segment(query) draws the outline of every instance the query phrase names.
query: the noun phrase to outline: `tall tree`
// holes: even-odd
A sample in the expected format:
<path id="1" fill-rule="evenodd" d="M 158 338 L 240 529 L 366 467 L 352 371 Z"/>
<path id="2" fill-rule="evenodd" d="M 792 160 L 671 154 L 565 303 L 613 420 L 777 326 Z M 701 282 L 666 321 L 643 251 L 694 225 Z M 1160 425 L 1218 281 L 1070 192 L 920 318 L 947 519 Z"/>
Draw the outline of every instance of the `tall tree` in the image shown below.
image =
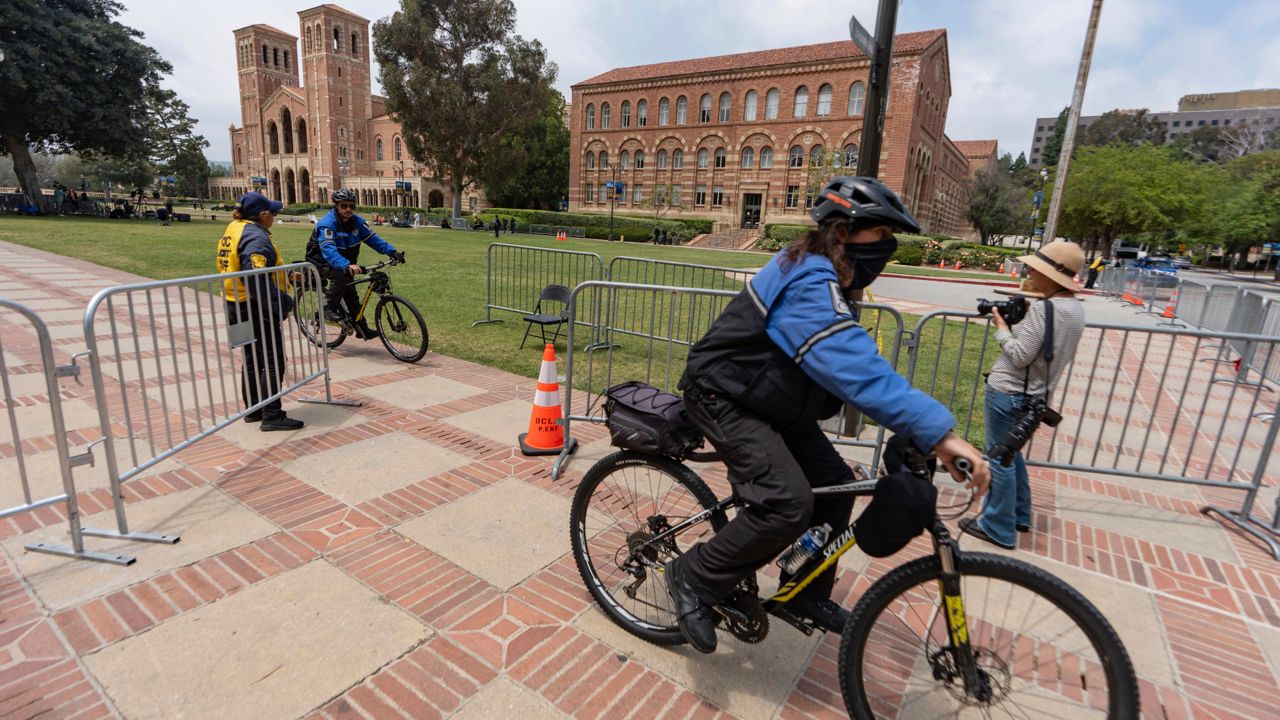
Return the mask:
<path id="1" fill-rule="evenodd" d="M 97 151 L 119 155 L 142 153 L 145 143 L 143 110 L 147 94 L 172 67 L 140 40 L 142 34 L 115 21 L 123 6 L 113 0 L 7 0 L 0 4 L 0 28 L 8 35 L 11 29 L 23 28 L 20 42 L 4 42 L 5 60 L 0 63 L 0 141 L 0 151 L 13 157 L 16 175 L 24 192 L 39 203 L 42 194 L 31 152 Z"/>
<path id="2" fill-rule="evenodd" d="M 148 159 L 162 173 L 174 176 L 177 180 L 175 190 L 182 195 L 203 197 L 208 177 L 207 173 L 208 163 L 202 151 L 210 145 L 203 136 L 195 132 L 196 119 L 189 116 L 189 108 L 173 91 L 157 87 L 150 87 L 147 92 L 143 133 L 147 140 Z"/>
<path id="3" fill-rule="evenodd" d="M 552 91 L 536 122 L 530 125 L 521 133 L 508 135 L 500 140 L 495 151 L 497 156 L 484 163 L 487 175 L 480 179 L 489 201 L 498 207 L 556 209 L 568 193 L 570 130 L 564 120 L 565 103 L 561 94 Z"/>
<path id="4" fill-rule="evenodd" d="M 380 79 L 387 98 L 387 111 L 400 124 L 411 156 L 434 168 L 453 190 L 453 213 L 460 216 L 463 190 L 477 180 L 491 175 L 488 165 L 507 161 L 499 152 L 504 136 L 521 134 L 540 117 L 539 110 L 545 107 L 557 72 L 539 41 L 527 41 L 515 33 L 515 8 L 511 0 L 401 0 L 400 10 L 374 25 L 374 54 L 381 68 Z"/>
<path id="5" fill-rule="evenodd" d="M 1146 108 L 1134 110 L 1113 110 L 1105 113 L 1091 124 L 1083 134 L 1081 145 L 1100 146 L 1116 144 L 1133 145 L 1144 143 L 1159 145 L 1164 143 L 1167 131 L 1164 122 L 1150 117 Z"/>
<path id="6" fill-rule="evenodd" d="M 1057 165 L 1062 146 L 1065 138 L 1065 132 L 1070 106 L 1063 108 L 1057 117 L 1051 134 L 1045 142 L 1041 165 L 1045 167 L 1053 167 Z"/>
<path id="7" fill-rule="evenodd" d="M 984 168 L 977 171 L 969 182 L 970 204 L 966 211 L 966 218 L 980 234 L 982 244 L 989 244 L 993 236 L 1016 233 L 1027 228 L 1024 222 L 1029 224 L 1031 206 L 1024 190 L 1016 185 L 1009 173 L 1007 163 L 998 163 L 993 167 Z"/>

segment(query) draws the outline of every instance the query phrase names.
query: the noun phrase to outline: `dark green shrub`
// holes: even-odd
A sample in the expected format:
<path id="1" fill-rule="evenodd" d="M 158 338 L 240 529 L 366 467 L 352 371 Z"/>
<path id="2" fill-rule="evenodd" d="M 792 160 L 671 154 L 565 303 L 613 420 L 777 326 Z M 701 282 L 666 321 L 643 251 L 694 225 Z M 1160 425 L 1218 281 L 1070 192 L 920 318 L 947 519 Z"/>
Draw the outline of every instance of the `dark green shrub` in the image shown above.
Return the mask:
<path id="1" fill-rule="evenodd" d="M 924 253 L 921 248 L 908 246 L 899 248 L 892 258 L 895 263 L 902 265 L 919 266 L 923 259 Z"/>

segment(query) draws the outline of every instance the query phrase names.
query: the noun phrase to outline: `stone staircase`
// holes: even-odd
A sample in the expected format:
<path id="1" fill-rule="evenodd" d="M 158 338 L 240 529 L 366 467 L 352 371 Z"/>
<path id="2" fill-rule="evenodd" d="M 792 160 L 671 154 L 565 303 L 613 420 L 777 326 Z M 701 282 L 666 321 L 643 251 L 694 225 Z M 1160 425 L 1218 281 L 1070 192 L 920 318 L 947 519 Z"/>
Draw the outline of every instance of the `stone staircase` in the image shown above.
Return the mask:
<path id="1" fill-rule="evenodd" d="M 744 250 L 751 249 L 762 235 L 762 229 L 749 229 L 735 228 L 721 231 L 698 235 L 689 242 L 686 246 L 695 247 L 721 249 Z"/>

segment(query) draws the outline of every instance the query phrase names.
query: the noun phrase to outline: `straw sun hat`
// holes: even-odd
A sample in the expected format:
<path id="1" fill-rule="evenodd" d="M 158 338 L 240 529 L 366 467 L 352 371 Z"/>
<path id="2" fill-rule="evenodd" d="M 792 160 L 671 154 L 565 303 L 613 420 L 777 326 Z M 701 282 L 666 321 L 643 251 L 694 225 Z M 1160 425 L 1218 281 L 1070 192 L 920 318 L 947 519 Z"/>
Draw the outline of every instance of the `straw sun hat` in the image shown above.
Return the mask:
<path id="1" fill-rule="evenodd" d="M 1073 291 L 1077 289 L 1073 279 L 1083 268 L 1085 260 L 1084 252 L 1078 244 L 1065 240 L 1057 240 L 1042 247 L 1033 254 L 1019 257 L 1019 261 L 1036 270 L 1066 289 Z"/>

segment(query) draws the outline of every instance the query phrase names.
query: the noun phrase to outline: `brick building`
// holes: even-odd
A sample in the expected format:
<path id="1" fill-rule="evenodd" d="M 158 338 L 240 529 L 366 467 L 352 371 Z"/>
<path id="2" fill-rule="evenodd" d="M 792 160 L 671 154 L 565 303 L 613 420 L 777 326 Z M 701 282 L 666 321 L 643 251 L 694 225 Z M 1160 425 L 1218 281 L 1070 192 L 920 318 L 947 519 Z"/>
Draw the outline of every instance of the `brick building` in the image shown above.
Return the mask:
<path id="1" fill-rule="evenodd" d="M 624 183 L 615 208 L 623 212 L 639 213 L 656 196 L 669 196 L 678 207 L 666 216 L 712 218 L 724 228 L 807 222 L 808 191 L 835 173 L 854 174 L 863 124 L 869 61 L 853 42 L 844 41 L 614 69 L 573 86 L 569 202 L 574 211 L 605 212 L 610 208 L 605 182 Z M 971 231 L 963 219 L 967 198 L 964 179 L 971 173 L 968 156 L 943 134 L 952 87 L 945 30 L 929 30 L 896 36 L 879 176 L 901 195 L 928 232 L 967 236 Z"/>
<path id="2" fill-rule="evenodd" d="M 234 31 L 243 124 L 229 128 L 232 152 L 232 176 L 210 179 L 210 197 L 229 201 L 254 188 L 288 204 L 299 202 L 327 202 L 330 192 L 340 186 L 357 190 L 363 204 L 411 207 L 448 207 L 452 202 L 452 191 L 432 177 L 407 154 L 398 125 L 387 115 L 384 98 L 371 93 L 371 59 L 368 20 L 337 6 L 326 4 L 298 12 L 303 50 L 298 52 L 299 38 L 269 25 L 255 24 Z M 480 190 L 464 191 L 462 208 L 474 210 L 485 206 Z M 411 190 L 397 194 L 397 181 L 409 182 Z M 255 187 L 253 178 L 265 179 L 265 185 Z"/>

